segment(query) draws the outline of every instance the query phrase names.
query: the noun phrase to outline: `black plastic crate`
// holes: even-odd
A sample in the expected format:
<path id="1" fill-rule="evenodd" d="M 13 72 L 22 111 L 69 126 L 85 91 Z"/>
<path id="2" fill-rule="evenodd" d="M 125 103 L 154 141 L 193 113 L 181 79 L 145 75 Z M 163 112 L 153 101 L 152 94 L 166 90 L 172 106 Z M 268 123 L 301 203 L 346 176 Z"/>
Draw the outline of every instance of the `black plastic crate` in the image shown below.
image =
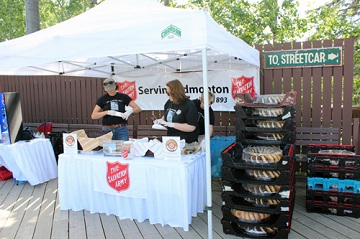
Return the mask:
<path id="1" fill-rule="evenodd" d="M 275 187 L 272 185 L 260 184 L 238 183 L 222 179 L 221 183 L 223 191 L 231 195 L 236 195 L 236 196 L 253 198 L 268 199 L 289 199 L 293 193 L 295 182 L 295 178 L 294 176 L 288 185 L 275 185 L 277 189 L 271 188 L 269 186 Z"/>
<path id="2" fill-rule="evenodd" d="M 360 208 L 359 206 L 355 206 L 351 204 L 334 203 L 321 201 L 317 201 L 307 200 L 306 203 L 306 208 L 307 212 L 313 212 L 327 214 L 332 214 L 340 216 L 348 216 L 358 218 L 360 217 Z"/>
<path id="3" fill-rule="evenodd" d="M 232 221 L 239 225 L 246 226 L 256 225 L 258 226 L 282 228 L 290 228 L 291 224 L 292 214 L 292 210 L 287 213 L 277 214 L 273 214 L 269 215 L 269 217 L 262 221 L 253 223 L 240 220 L 233 215 L 231 211 L 233 209 L 226 206 L 222 206 L 221 209 L 223 213 L 223 220 Z"/>
<path id="4" fill-rule="evenodd" d="M 296 123 L 294 119 L 292 118 L 288 118 L 290 119 L 282 120 L 276 120 L 278 119 L 273 120 L 265 119 L 267 120 L 261 119 L 237 119 L 236 122 L 236 130 L 251 132 L 279 132 L 294 131 L 296 127 Z"/>
<path id="5" fill-rule="evenodd" d="M 253 98 L 250 93 L 236 94 L 235 95 L 235 99 L 236 105 L 245 106 L 260 106 L 264 107 L 278 105 L 282 106 L 289 105 L 295 105 L 297 92 L 295 91 L 291 91 L 293 92 L 289 92 L 281 94 L 272 94 L 258 95 Z"/>
<path id="6" fill-rule="evenodd" d="M 330 167 L 322 167 L 310 165 L 308 165 L 307 170 L 307 176 L 309 177 L 330 178 L 347 179 L 354 180 L 360 180 L 360 168 L 346 168 L 342 169 Z"/>
<path id="7" fill-rule="evenodd" d="M 268 180 L 264 180 L 264 177 L 259 177 L 257 178 L 249 175 L 249 169 L 241 169 L 231 168 L 223 165 L 221 168 L 222 172 L 222 179 L 239 183 L 242 182 L 253 183 L 257 183 L 273 185 L 288 185 L 291 181 L 295 174 L 295 170 L 293 170 L 294 166 L 289 170 L 283 170 L 278 172 L 280 172 L 279 177 L 276 177 Z M 275 171 L 273 170 L 263 170 L 261 171 L 265 171 L 266 174 L 271 174 L 267 171 Z M 254 171 L 253 169 L 252 172 Z M 256 170 L 259 171 L 261 170 Z"/>
<path id="8" fill-rule="evenodd" d="M 294 119 L 296 115 L 296 113 L 295 106 L 272 106 L 271 109 L 280 109 L 281 113 L 277 113 L 273 114 L 272 113 L 268 115 L 264 114 L 258 114 L 262 112 L 258 109 L 264 108 L 262 107 L 255 107 L 239 106 L 235 106 L 234 109 L 235 109 L 235 113 L 236 121 L 242 119 L 266 120 L 285 120 L 290 118 Z"/>
<path id="9" fill-rule="evenodd" d="M 292 203 L 294 199 L 295 190 L 293 190 L 291 195 L 289 199 L 268 199 L 264 198 L 244 197 L 233 195 L 229 193 L 223 192 L 221 195 L 223 201 L 227 207 L 245 211 L 257 212 L 262 213 L 275 214 L 290 213 Z"/>
<path id="10" fill-rule="evenodd" d="M 343 169 L 350 168 L 348 169 L 356 168 L 360 168 L 360 155 L 351 155 L 331 154 L 330 154 L 308 153 L 308 165 L 310 166 L 325 167 L 329 167 Z"/>
<path id="11" fill-rule="evenodd" d="M 246 147 L 241 143 L 235 142 L 221 152 L 222 160 L 222 165 L 234 168 L 253 169 L 258 169 L 289 170 L 295 162 L 295 147 L 292 143 L 281 147 L 283 154 L 282 158 L 276 163 L 253 163 L 247 162 L 242 159 L 242 155 L 243 151 Z"/>
<path id="12" fill-rule="evenodd" d="M 255 145 L 270 146 L 275 145 L 277 146 L 289 144 L 294 144 L 296 140 L 296 131 L 290 131 L 282 133 L 274 133 L 266 132 L 268 133 L 258 132 L 237 131 L 235 132 L 236 138 L 236 142 L 237 142 L 248 145 Z"/>
<path id="13" fill-rule="evenodd" d="M 348 151 L 355 152 L 355 146 L 351 145 L 333 144 L 308 144 L 307 149 L 307 153 L 310 154 L 316 154 L 321 150 L 344 150 Z"/>
<path id="14" fill-rule="evenodd" d="M 289 233 L 290 233 L 290 229 L 284 228 L 279 229 L 276 233 L 272 235 L 262 236 L 256 236 L 248 234 L 242 227 L 235 222 L 233 221 L 228 221 L 223 219 L 222 221 L 221 219 L 221 223 L 223 226 L 223 231 L 225 234 L 229 234 L 234 235 L 239 237 L 252 238 L 259 238 L 278 239 L 288 239 Z"/>
<path id="15" fill-rule="evenodd" d="M 288 239 L 288 236 L 290 232 L 290 229 L 282 228 L 284 229 L 279 229 L 276 233 L 272 235 L 262 236 L 258 236 L 250 235 L 241 227 L 236 222 L 232 221 L 228 221 L 223 219 L 221 222 L 223 226 L 223 232 L 226 234 L 230 234 L 241 237 L 250 238 L 257 238 L 276 239 Z"/>
<path id="16" fill-rule="evenodd" d="M 321 201 L 329 203 L 333 203 L 334 201 L 335 203 L 350 204 L 360 207 L 360 194 L 354 193 L 349 193 L 339 192 L 329 191 L 315 190 L 307 189 L 306 194 L 306 198 L 307 200 L 316 201 Z"/>

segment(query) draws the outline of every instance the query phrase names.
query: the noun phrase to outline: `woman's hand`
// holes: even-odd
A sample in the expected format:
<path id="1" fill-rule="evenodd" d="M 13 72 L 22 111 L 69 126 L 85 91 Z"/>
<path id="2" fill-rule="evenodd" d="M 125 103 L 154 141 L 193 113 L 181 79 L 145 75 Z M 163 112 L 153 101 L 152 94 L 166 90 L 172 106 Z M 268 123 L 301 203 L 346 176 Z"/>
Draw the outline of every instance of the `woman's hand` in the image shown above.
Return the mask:
<path id="1" fill-rule="evenodd" d="M 123 117 L 123 113 L 113 110 L 108 110 L 107 113 L 107 115 L 119 117 Z"/>

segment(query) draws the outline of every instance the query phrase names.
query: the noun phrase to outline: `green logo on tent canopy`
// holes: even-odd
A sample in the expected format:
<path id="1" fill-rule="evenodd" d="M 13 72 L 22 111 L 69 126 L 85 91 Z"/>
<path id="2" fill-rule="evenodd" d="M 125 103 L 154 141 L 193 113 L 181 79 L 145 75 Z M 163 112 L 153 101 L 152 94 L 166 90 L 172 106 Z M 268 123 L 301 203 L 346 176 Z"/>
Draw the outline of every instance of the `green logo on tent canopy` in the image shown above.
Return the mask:
<path id="1" fill-rule="evenodd" d="M 171 38 L 175 37 L 173 36 L 175 35 L 179 37 L 181 37 L 181 29 L 173 25 L 169 25 L 168 27 L 164 29 L 161 33 L 161 37 L 162 39 L 166 37 Z"/>

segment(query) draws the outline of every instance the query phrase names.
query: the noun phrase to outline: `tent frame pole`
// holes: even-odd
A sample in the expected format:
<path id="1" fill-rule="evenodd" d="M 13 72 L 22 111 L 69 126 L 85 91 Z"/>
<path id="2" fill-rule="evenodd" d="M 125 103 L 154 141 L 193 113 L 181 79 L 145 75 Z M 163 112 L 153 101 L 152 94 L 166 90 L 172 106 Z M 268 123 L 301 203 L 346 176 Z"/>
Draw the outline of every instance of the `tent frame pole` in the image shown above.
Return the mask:
<path id="1" fill-rule="evenodd" d="M 210 124 L 209 111 L 209 107 L 205 107 L 209 105 L 209 96 L 207 93 L 208 88 L 207 61 L 207 51 L 206 46 L 202 51 L 202 61 L 203 77 L 204 99 L 204 112 L 205 118 L 204 116 L 205 126 L 205 131 L 206 165 L 206 187 L 207 205 L 208 227 L 208 239 L 212 239 L 212 205 L 211 172 L 211 159 L 210 154 L 211 156 L 210 141 Z"/>

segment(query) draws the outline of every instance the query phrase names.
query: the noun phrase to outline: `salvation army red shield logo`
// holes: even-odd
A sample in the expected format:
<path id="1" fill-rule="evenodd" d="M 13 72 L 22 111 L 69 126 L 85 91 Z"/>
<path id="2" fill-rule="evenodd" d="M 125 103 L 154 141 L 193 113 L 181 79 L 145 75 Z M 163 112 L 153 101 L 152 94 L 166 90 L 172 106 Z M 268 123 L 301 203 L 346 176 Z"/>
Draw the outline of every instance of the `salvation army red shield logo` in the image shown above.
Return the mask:
<path id="1" fill-rule="evenodd" d="M 254 77 L 248 77 L 242 76 L 238 78 L 232 78 L 232 96 L 234 100 L 236 94 L 241 94 L 250 93 L 253 98 L 258 94 L 255 91 L 254 81 Z"/>
<path id="2" fill-rule="evenodd" d="M 118 92 L 123 93 L 128 95 L 134 100 L 136 100 L 137 96 L 136 91 L 136 86 L 135 82 L 123 81 L 125 82 L 117 82 L 118 84 Z"/>
<path id="3" fill-rule="evenodd" d="M 112 162 L 106 162 L 107 164 L 107 171 L 106 178 L 108 183 L 110 187 L 114 189 L 118 192 L 123 191 L 128 189 L 130 185 L 129 170 L 128 171 L 129 164 L 122 164 L 118 162 L 110 163 Z"/>

